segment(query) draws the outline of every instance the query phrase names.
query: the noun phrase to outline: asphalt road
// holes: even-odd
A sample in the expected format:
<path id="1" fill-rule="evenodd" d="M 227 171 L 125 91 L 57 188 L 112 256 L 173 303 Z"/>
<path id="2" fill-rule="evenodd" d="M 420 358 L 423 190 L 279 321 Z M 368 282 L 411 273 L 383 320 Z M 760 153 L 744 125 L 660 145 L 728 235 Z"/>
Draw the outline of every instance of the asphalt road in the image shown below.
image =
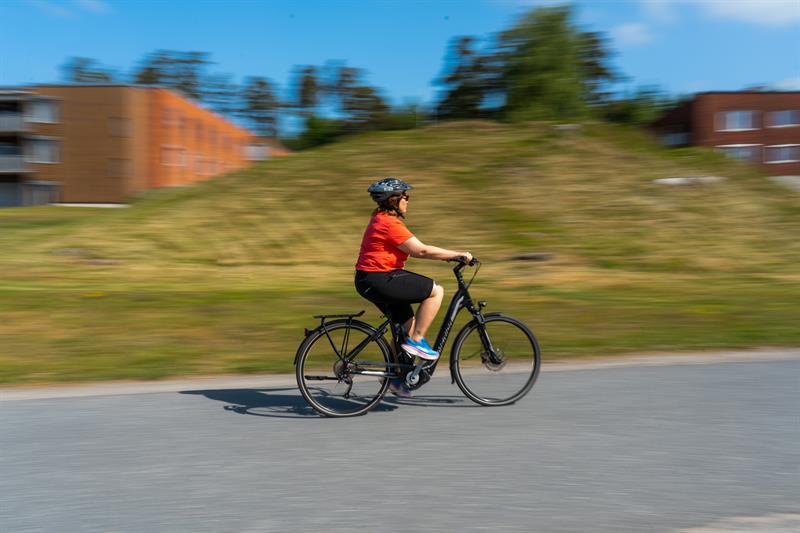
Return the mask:
<path id="1" fill-rule="evenodd" d="M 338 531 L 645 532 L 800 531 L 800 356 L 778 361 L 581 369 L 543 372 L 531 393 L 514 407 L 486 408 L 471 404 L 448 379 L 435 379 L 410 400 L 389 399 L 367 416 L 350 419 L 322 419 L 311 412 L 291 382 L 273 379 L 264 387 L 228 388 L 67 398 L 15 399 L 7 393 L 0 403 L 0 530 L 4 532 L 229 532 Z"/>

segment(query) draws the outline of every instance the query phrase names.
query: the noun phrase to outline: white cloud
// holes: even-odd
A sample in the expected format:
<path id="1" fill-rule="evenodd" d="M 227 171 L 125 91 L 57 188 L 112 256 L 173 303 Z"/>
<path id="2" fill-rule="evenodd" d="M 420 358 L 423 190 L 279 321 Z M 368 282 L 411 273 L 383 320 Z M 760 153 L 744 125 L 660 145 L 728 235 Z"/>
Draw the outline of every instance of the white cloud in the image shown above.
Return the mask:
<path id="1" fill-rule="evenodd" d="M 670 23 L 677 20 L 677 15 L 674 8 L 674 4 L 673 0 L 641 0 L 643 9 L 648 18 L 654 21 L 664 23 Z"/>
<path id="2" fill-rule="evenodd" d="M 638 23 L 627 23 L 612 28 L 610 33 L 614 39 L 618 44 L 623 46 L 628 45 L 641 45 L 651 42 L 653 38 L 648 29 L 644 24 Z"/>
<path id="3" fill-rule="evenodd" d="M 780 81 L 772 85 L 776 89 L 786 91 L 800 91 L 800 76 L 795 76 Z"/>
<path id="4" fill-rule="evenodd" d="M 780 26 L 800 23 L 800 0 L 702 0 L 700 2 L 708 13 L 712 16 L 746 22 L 750 22 L 770 26 Z"/>
<path id="5" fill-rule="evenodd" d="M 55 17 L 67 19 L 73 19 L 77 17 L 80 11 L 98 14 L 108 13 L 112 11 L 110 4 L 104 0 L 73 0 L 71 5 L 53 0 L 26 0 L 28 4 L 42 12 Z"/>
<path id="6" fill-rule="evenodd" d="M 86 11 L 99 14 L 108 13 L 111 11 L 111 7 L 106 1 L 102 0 L 74 0 L 75 4 Z"/>
<path id="7" fill-rule="evenodd" d="M 676 18 L 676 11 L 678 7 L 691 7 L 701 9 L 709 18 L 724 19 L 771 27 L 786 26 L 800 23 L 800 0 L 640 0 L 642 7 L 647 14 L 656 20 L 668 22 Z"/>
<path id="8" fill-rule="evenodd" d="M 39 10 L 49 15 L 61 18 L 72 18 L 76 15 L 71 11 L 63 6 L 47 0 L 28 0 L 27 3 Z"/>

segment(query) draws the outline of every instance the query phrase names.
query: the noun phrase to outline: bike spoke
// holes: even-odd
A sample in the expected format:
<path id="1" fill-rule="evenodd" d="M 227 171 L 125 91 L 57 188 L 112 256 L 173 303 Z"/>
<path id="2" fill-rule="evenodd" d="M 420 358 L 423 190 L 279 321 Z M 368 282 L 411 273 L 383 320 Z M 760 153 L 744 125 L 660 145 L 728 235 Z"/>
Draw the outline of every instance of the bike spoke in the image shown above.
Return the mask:
<path id="1" fill-rule="evenodd" d="M 373 337 L 374 330 L 363 324 L 350 324 L 342 320 L 340 323 L 328 323 L 325 328 L 306 340 L 302 353 L 298 355 L 297 370 L 298 384 L 303 395 L 312 407 L 326 416 L 352 416 L 366 412 L 381 399 L 388 385 L 389 367 L 389 347 L 377 341 L 378 337 Z M 342 356 L 355 343 L 352 353 L 346 359 Z"/>
<path id="2" fill-rule="evenodd" d="M 540 359 L 539 348 L 532 333 L 520 322 L 510 318 L 501 316 L 488 316 L 484 325 L 472 324 L 457 340 L 456 353 L 456 382 L 467 396 L 478 403 L 486 405 L 503 405 L 515 402 L 526 394 L 533 385 L 538 374 Z"/>

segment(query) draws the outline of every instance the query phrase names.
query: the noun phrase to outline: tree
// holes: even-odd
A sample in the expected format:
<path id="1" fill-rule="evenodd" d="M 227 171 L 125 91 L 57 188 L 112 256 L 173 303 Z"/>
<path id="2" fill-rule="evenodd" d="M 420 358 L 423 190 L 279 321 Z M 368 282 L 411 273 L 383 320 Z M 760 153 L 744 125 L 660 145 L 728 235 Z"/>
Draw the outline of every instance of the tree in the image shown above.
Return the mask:
<path id="1" fill-rule="evenodd" d="M 254 76 L 247 79 L 242 90 L 243 106 L 239 114 L 248 121 L 259 134 L 269 136 L 276 136 L 277 117 L 280 104 L 276 98 L 272 83 L 266 78 Z"/>
<path id="2" fill-rule="evenodd" d="M 449 53 L 445 68 L 447 73 L 438 83 L 444 87 L 445 93 L 444 97 L 437 106 L 437 116 L 443 118 L 450 118 L 455 119 L 476 117 L 487 114 L 490 95 L 495 87 L 495 73 L 491 56 L 483 55 L 473 49 L 476 39 L 470 36 L 463 36 L 455 39 L 451 44 Z"/>
<path id="3" fill-rule="evenodd" d="M 502 70 L 500 86 L 504 96 L 504 111 L 507 117 L 513 119 L 546 119 L 567 120 L 581 118 L 589 114 L 589 106 L 601 97 L 600 90 L 603 85 L 614 80 L 615 76 L 608 64 L 609 53 L 602 38 L 598 34 L 582 32 L 571 22 L 572 11 L 569 5 L 535 9 L 526 15 L 512 28 L 500 34 L 497 55 Z"/>
<path id="4" fill-rule="evenodd" d="M 212 74 L 204 77 L 201 87 L 203 102 L 219 113 L 231 116 L 239 112 L 242 108 L 241 96 L 242 92 L 239 86 L 233 82 L 231 75 L 225 74 Z"/>
<path id="5" fill-rule="evenodd" d="M 312 66 L 306 66 L 301 68 L 297 77 L 296 88 L 296 106 L 302 115 L 309 116 L 313 115 L 320 99 L 321 88 L 316 67 Z"/>
<path id="6" fill-rule="evenodd" d="M 66 80 L 73 83 L 85 84 L 98 83 L 110 83 L 114 81 L 114 76 L 110 70 L 100 67 L 98 62 L 94 59 L 82 57 L 71 57 L 62 67 L 63 75 Z"/>
<path id="7" fill-rule="evenodd" d="M 584 83 L 584 100 L 590 105 L 601 105 L 610 98 L 610 93 L 607 89 L 611 83 L 618 81 L 622 78 L 611 68 L 608 62 L 611 54 L 608 44 L 608 38 L 597 32 L 584 32 L 579 35 L 578 40 L 580 63 L 580 70 Z"/>
<path id="8" fill-rule="evenodd" d="M 347 115 L 346 123 L 346 127 L 353 131 L 364 129 L 375 129 L 380 128 L 382 122 L 389 110 L 389 107 L 376 89 L 365 85 L 353 87 L 346 95 L 344 103 L 344 109 Z"/>
<path id="9" fill-rule="evenodd" d="M 390 109 L 384 98 L 380 94 L 378 90 L 362 82 L 363 70 L 342 65 L 337 68 L 333 77 L 333 81 L 327 84 L 327 93 L 337 104 L 339 112 L 344 116 L 344 128 L 348 131 L 355 131 L 378 128 L 386 117 Z"/>
<path id="10" fill-rule="evenodd" d="M 656 87 L 640 87 L 632 94 L 612 99 L 605 102 L 600 107 L 601 116 L 608 121 L 639 126 L 643 126 L 652 123 L 666 110 L 677 104 L 676 100 L 670 97 Z"/>
<path id="11" fill-rule="evenodd" d="M 305 122 L 305 127 L 301 134 L 295 138 L 282 140 L 282 143 L 288 148 L 292 150 L 301 150 L 311 148 L 332 142 L 343 134 L 342 126 L 341 122 L 337 120 L 313 116 L 309 116 Z"/>
<path id="12" fill-rule="evenodd" d="M 159 50 L 146 56 L 138 70 L 134 75 L 134 83 L 146 85 L 160 85 L 178 90 L 190 97 L 200 100 L 206 95 L 207 91 L 205 72 L 206 67 L 211 63 L 208 53 L 191 51 L 187 52 L 164 50 Z"/>

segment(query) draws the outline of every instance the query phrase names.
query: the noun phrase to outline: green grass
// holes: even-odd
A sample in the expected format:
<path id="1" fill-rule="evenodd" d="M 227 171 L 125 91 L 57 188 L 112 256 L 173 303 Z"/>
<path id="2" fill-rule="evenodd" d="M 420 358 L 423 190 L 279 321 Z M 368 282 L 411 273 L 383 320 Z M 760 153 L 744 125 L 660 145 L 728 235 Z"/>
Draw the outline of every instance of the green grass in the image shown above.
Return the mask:
<path id="1" fill-rule="evenodd" d="M 407 224 L 425 242 L 456 249 L 470 249 L 485 262 L 472 291 L 490 307 L 517 316 L 533 326 L 548 358 L 656 351 L 800 344 L 800 240 L 800 196 L 779 188 L 757 172 L 704 149 L 666 151 L 635 129 L 588 123 L 581 134 L 558 134 L 547 124 L 507 125 L 478 121 L 448 124 L 417 130 L 366 134 L 187 188 L 153 191 L 138 198 L 130 209 L 104 210 L 55 207 L 0 210 L 0 382 L 8 384 L 115 379 L 152 379 L 175 375 L 291 371 L 293 353 L 314 313 L 368 310 L 372 322 L 378 315 L 352 288 L 352 271 L 363 229 L 372 207 L 364 189 L 380 175 L 399 175 L 414 183 Z M 715 185 L 676 187 L 654 185 L 656 177 L 715 174 L 729 178 Z M 451 293 L 455 284 L 446 264 L 412 260 L 409 267 L 435 278 Z M 512 255 L 529 252 L 551 253 L 553 260 L 541 264 L 508 260 Z"/>

